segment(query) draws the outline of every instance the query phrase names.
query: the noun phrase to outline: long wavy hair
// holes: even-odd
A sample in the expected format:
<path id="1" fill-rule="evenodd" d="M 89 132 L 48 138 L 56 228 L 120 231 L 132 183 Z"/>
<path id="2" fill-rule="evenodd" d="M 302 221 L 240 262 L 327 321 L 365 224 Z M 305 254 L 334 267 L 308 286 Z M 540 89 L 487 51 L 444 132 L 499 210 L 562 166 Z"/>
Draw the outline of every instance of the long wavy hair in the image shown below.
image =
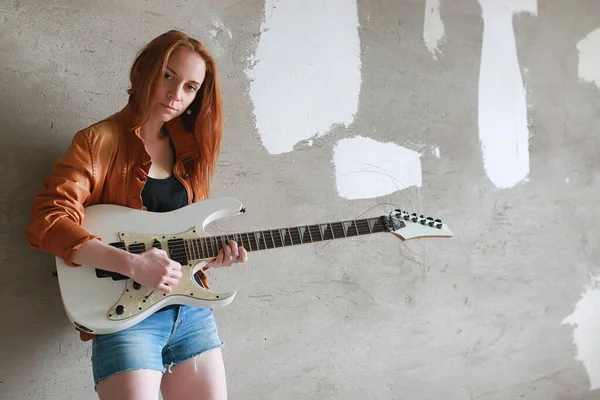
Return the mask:
<path id="1" fill-rule="evenodd" d="M 222 105 L 222 96 L 216 66 L 214 59 L 205 46 L 199 41 L 177 30 L 171 30 L 153 39 L 139 52 L 130 72 L 131 87 L 128 91 L 129 97 L 129 103 L 134 112 L 142 116 L 148 116 L 159 80 L 165 73 L 170 55 L 179 48 L 185 48 L 196 52 L 202 57 L 206 64 L 206 71 L 205 78 L 194 100 L 188 109 L 192 114 L 184 113 L 180 116 L 188 132 L 194 135 L 199 153 L 199 161 L 194 164 L 195 172 L 205 196 L 207 198 L 210 191 L 210 179 L 214 173 L 215 168 L 220 149 L 223 128 Z"/>

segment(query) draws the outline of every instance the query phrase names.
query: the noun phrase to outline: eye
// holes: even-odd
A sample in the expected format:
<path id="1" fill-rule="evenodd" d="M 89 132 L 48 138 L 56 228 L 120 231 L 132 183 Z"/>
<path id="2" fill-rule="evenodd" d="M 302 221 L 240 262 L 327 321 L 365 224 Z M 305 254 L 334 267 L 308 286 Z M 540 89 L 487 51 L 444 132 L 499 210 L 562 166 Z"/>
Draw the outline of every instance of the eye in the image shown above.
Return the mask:
<path id="1" fill-rule="evenodd" d="M 165 71 L 164 78 L 166 79 L 170 79 L 172 78 L 170 74 L 166 72 Z"/>
<path id="2" fill-rule="evenodd" d="M 188 85 L 188 89 L 192 91 L 196 91 L 197 89 L 198 88 L 194 85 Z"/>

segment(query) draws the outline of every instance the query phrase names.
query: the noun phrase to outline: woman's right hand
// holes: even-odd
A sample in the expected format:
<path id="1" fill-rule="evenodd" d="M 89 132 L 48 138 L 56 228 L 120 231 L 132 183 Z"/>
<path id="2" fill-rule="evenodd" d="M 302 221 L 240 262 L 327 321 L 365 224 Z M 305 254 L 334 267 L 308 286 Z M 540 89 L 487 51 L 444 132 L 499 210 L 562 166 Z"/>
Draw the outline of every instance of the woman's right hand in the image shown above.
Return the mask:
<path id="1" fill-rule="evenodd" d="M 134 259 L 131 271 L 130 278 L 143 286 L 161 291 L 168 294 L 177 283 L 182 276 L 181 268 L 181 264 L 170 259 L 165 251 L 160 249 L 153 248 L 138 255 Z"/>

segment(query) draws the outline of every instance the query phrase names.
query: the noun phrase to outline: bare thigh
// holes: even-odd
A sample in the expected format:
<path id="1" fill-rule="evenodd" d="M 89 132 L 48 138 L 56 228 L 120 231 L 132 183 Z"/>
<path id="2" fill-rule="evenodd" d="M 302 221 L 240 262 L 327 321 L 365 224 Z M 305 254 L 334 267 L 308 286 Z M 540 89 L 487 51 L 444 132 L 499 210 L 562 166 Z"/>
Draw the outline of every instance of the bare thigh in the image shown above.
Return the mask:
<path id="1" fill-rule="evenodd" d="M 164 375 L 162 380 L 161 389 L 164 400 L 227 400 L 227 392 L 226 377 L 221 348 L 214 348 L 171 368 L 171 373 L 167 372 Z"/>
<path id="2" fill-rule="evenodd" d="M 161 381 L 163 373 L 158 371 L 143 369 L 122 372 L 109 377 L 97 384 L 97 392 L 100 400 L 158 400 Z"/>

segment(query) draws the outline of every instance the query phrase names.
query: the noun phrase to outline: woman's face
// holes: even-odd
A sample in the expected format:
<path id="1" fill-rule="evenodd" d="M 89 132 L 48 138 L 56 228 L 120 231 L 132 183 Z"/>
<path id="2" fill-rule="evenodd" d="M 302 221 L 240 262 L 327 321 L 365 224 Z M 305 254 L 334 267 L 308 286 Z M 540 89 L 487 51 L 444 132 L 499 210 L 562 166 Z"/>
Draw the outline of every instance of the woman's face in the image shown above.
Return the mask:
<path id="1" fill-rule="evenodd" d="M 164 76 L 159 81 L 153 104 L 153 114 L 164 122 L 171 120 L 185 112 L 195 98 L 205 78 L 206 70 L 206 63 L 199 54 L 194 51 L 184 48 L 179 48 L 173 52 L 169 58 Z"/>

